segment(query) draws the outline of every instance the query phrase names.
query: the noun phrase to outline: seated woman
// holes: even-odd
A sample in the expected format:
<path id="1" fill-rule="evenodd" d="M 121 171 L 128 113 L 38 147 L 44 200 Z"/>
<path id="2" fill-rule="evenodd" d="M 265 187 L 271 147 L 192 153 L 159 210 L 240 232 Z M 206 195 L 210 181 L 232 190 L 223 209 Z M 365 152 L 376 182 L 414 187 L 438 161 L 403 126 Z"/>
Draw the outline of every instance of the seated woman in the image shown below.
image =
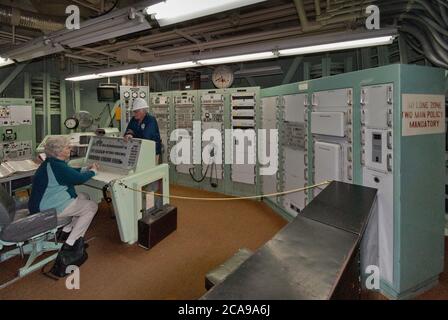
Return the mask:
<path id="1" fill-rule="evenodd" d="M 65 275 L 65 266 L 73 264 L 80 265 L 87 259 L 87 255 L 84 249 L 84 242 L 83 238 L 90 224 L 98 209 L 98 205 L 93 201 L 89 200 L 89 195 L 81 193 L 77 196 L 74 186 L 84 183 L 94 176 L 98 168 L 97 163 L 83 169 L 76 169 L 71 167 L 65 162 L 69 160 L 71 149 L 69 144 L 70 138 L 62 136 L 49 137 L 46 143 L 44 151 L 46 155 L 46 159 L 37 170 L 33 179 L 31 196 L 29 202 L 29 209 L 31 214 L 44 210 L 54 208 L 57 212 L 58 218 L 72 217 L 71 223 L 67 225 L 63 228 L 62 237 L 66 239 L 56 260 L 55 266 L 52 270 L 54 274 L 61 276 Z"/>

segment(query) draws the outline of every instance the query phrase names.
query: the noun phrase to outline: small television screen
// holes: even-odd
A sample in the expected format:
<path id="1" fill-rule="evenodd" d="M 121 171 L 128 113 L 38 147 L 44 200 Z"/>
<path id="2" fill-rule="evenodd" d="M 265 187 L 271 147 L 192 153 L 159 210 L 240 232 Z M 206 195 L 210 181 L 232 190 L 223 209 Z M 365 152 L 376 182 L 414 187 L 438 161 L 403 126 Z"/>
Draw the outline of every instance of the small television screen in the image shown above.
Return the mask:
<path id="1" fill-rule="evenodd" d="M 98 87 L 97 90 L 97 97 L 99 102 L 114 102 L 118 99 L 118 95 L 117 88 L 113 87 Z"/>

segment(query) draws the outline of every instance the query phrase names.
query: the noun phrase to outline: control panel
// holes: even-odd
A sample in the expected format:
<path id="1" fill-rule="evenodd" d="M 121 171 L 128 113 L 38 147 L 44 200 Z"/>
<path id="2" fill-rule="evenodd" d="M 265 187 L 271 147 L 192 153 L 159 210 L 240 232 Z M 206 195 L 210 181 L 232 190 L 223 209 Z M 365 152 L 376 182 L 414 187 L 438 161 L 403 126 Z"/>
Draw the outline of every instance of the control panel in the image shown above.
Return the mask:
<path id="1" fill-rule="evenodd" d="M 279 174 L 278 185 L 280 191 L 292 190 L 306 186 L 306 178 L 305 161 L 301 161 L 306 158 L 306 119 L 305 114 L 308 101 L 308 96 L 305 94 L 292 94 L 279 97 L 278 119 L 281 130 L 280 135 L 280 162 L 283 168 L 283 174 Z M 306 206 L 306 192 L 289 193 L 281 197 L 281 205 L 290 215 L 295 216 Z"/>
<path id="2" fill-rule="evenodd" d="M 164 163 L 168 162 L 168 155 L 170 151 L 169 145 L 170 125 L 170 104 L 171 96 L 161 93 L 152 93 L 150 99 L 150 113 L 156 118 L 158 125 L 161 139 L 162 147 L 161 156 Z"/>
<path id="3" fill-rule="evenodd" d="M 180 96 L 175 97 L 175 120 L 176 128 L 181 128 L 191 130 L 193 130 L 193 122 L 195 114 L 195 108 L 194 97 L 184 94 Z"/>
<path id="4" fill-rule="evenodd" d="M 120 93 L 121 115 L 121 130 L 123 134 L 126 129 L 127 125 L 132 117 L 132 107 L 133 101 L 137 98 L 141 98 L 145 100 L 149 105 L 149 86 L 120 86 Z"/>
<path id="5" fill-rule="evenodd" d="M 174 100 L 174 124 L 176 129 L 184 129 L 187 131 L 187 135 L 180 134 L 178 138 L 182 139 L 184 141 L 188 141 L 191 147 L 191 150 L 194 150 L 194 142 L 192 138 L 193 130 L 193 122 L 195 119 L 196 112 L 195 111 L 195 95 L 188 91 L 184 91 L 175 94 L 173 98 Z M 189 164 L 182 163 L 176 166 L 176 172 L 188 175 L 190 175 L 190 169 L 194 167 L 192 164 L 193 162 L 193 152 L 191 152 Z"/>
<path id="6" fill-rule="evenodd" d="M 393 216 L 394 208 L 394 186 L 393 163 L 393 112 L 394 108 L 393 91 L 393 83 L 361 87 L 361 99 L 360 100 L 361 110 L 361 161 L 363 185 L 378 189 L 378 218 L 381 223 L 382 237 L 382 242 L 379 250 L 380 254 L 380 258 L 379 265 L 382 271 L 381 277 L 392 283 L 394 278 L 392 262 L 393 261 L 394 235 L 394 220 Z"/>
<path id="7" fill-rule="evenodd" d="M 6 126 L 29 125 L 33 125 L 32 116 L 32 106 L 24 105 L 18 106 L 10 105 L 8 106 L 0 105 L 0 126 Z"/>
<path id="8" fill-rule="evenodd" d="M 242 90 L 242 91 L 233 93 L 230 95 L 231 115 L 231 128 L 235 130 L 237 129 L 248 130 L 256 130 L 256 94 L 253 92 Z M 235 182 L 254 185 L 256 180 L 256 165 L 251 163 L 245 163 L 243 164 L 232 164 L 231 171 L 231 179 Z M 235 156 L 241 149 L 238 145 L 245 142 L 234 139 L 233 154 L 235 161 Z M 249 147 L 244 149 L 244 159 L 250 159 L 250 150 Z M 255 153 L 254 157 L 256 158 L 256 146 L 251 146 L 251 150 Z"/>
<path id="9" fill-rule="evenodd" d="M 255 129 L 256 118 L 255 115 L 256 102 L 255 93 L 247 92 L 239 92 L 231 94 L 231 123 L 233 129 Z"/>
<path id="10" fill-rule="evenodd" d="M 88 164 L 89 163 L 97 162 L 100 167 L 103 166 L 113 167 L 121 169 L 130 170 L 134 169 L 136 166 L 140 151 L 141 145 L 141 140 L 137 139 L 133 139 L 127 142 L 122 139 L 119 139 L 111 137 L 101 137 L 93 136 L 90 141 L 90 146 L 86 156 Z"/>
<path id="11" fill-rule="evenodd" d="M 311 96 L 311 110 L 309 121 L 313 142 L 313 157 L 312 170 L 314 173 L 314 182 L 317 183 L 327 180 L 336 180 L 351 183 L 353 180 L 353 123 L 353 88 L 347 88 L 341 89 L 313 92 Z M 314 192 L 314 196 L 318 193 L 320 189 L 318 187 Z"/>
<path id="12" fill-rule="evenodd" d="M 207 164 L 214 163 L 217 165 L 212 167 L 207 172 L 207 166 L 203 166 L 202 174 L 212 178 L 222 179 L 224 172 L 222 164 L 223 162 L 223 153 L 218 150 L 223 150 L 222 140 L 224 141 L 222 133 L 224 132 L 224 103 L 225 99 L 224 95 L 213 90 L 203 92 L 200 98 L 201 104 L 201 126 L 202 132 L 209 129 L 215 129 L 221 132 L 221 146 L 216 146 L 216 141 L 206 140 L 202 142 L 202 149 L 207 151 L 204 156 L 208 159 L 203 159 Z"/>
<path id="13" fill-rule="evenodd" d="M 305 149 L 305 124 L 303 123 L 289 122 L 285 122 L 283 129 L 283 140 L 282 142 L 284 146 L 293 149 Z"/>
<path id="14" fill-rule="evenodd" d="M 1 149 L 0 153 L 2 157 L 3 161 L 10 160 L 19 160 L 28 159 L 32 158 L 33 154 L 32 145 L 32 141 L 20 141 L 14 142 L 4 143 L 0 144 L 0 149 Z"/>

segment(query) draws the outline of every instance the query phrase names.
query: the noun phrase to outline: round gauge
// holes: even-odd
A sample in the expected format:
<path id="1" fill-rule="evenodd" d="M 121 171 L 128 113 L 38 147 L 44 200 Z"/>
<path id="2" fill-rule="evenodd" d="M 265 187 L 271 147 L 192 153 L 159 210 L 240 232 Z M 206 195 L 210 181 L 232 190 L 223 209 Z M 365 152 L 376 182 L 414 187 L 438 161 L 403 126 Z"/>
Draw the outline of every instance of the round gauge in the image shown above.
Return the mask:
<path id="1" fill-rule="evenodd" d="M 124 98 L 128 99 L 129 97 L 130 99 L 130 95 L 129 91 L 125 91 L 127 92 L 124 92 Z"/>
<path id="2" fill-rule="evenodd" d="M 145 98 L 146 97 L 146 93 L 142 91 L 141 93 L 140 91 L 140 98 Z"/>
<path id="3" fill-rule="evenodd" d="M 65 127 L 70 130 L 75 129 L 77 128 L 79 124 L 79 120 L 77 118 L 71 117 L 72 118 L 67 118 L 64 123 Z"/>
<path id="4" fill-rule="evenodd" d="M 234 75 L 233 70 L 226 66 L 218 66 L 214 71 L 212 75 L 212 80 L 214 85 L 219 89 L 228 88 L 233 84 L 234 79 Z"/>
<path id="5" fill-rule="evenodd" d="M 133 93 L 132 91 L 132 96 L 133 98 L 137 98 L 138 97 L 138 93 L 134 91 Z"/>

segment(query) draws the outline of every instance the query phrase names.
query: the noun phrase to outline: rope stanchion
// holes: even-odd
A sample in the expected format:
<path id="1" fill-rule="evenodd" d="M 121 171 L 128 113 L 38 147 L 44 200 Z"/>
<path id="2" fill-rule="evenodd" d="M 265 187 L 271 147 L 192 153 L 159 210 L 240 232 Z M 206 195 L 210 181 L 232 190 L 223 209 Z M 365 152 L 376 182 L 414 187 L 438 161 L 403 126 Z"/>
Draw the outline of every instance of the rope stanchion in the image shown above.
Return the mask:
<path id="1" fill-rule="evenodd" d="M 325 185 L 327 185 L 333 181 L 327 180 L 326 181 L 306 187 L 280 192 L 268 194 L 250 196 L 236 197 L 215 197 L 211 198 L 197 197 L 192 197 L 172 195 L 168 196 L 158 193 L 148 191 L 140 190 L 133 188 L 121 182 L 118 184 L 130 190 L 146 194 L 151 194 L 153 195 L 171 199 L 191 200 L 200 201 L 233 201 L 238 200 L 257 199 L 267 197 L 271 197 L 284 195 L 303 191 L 316 188 Z"/>

